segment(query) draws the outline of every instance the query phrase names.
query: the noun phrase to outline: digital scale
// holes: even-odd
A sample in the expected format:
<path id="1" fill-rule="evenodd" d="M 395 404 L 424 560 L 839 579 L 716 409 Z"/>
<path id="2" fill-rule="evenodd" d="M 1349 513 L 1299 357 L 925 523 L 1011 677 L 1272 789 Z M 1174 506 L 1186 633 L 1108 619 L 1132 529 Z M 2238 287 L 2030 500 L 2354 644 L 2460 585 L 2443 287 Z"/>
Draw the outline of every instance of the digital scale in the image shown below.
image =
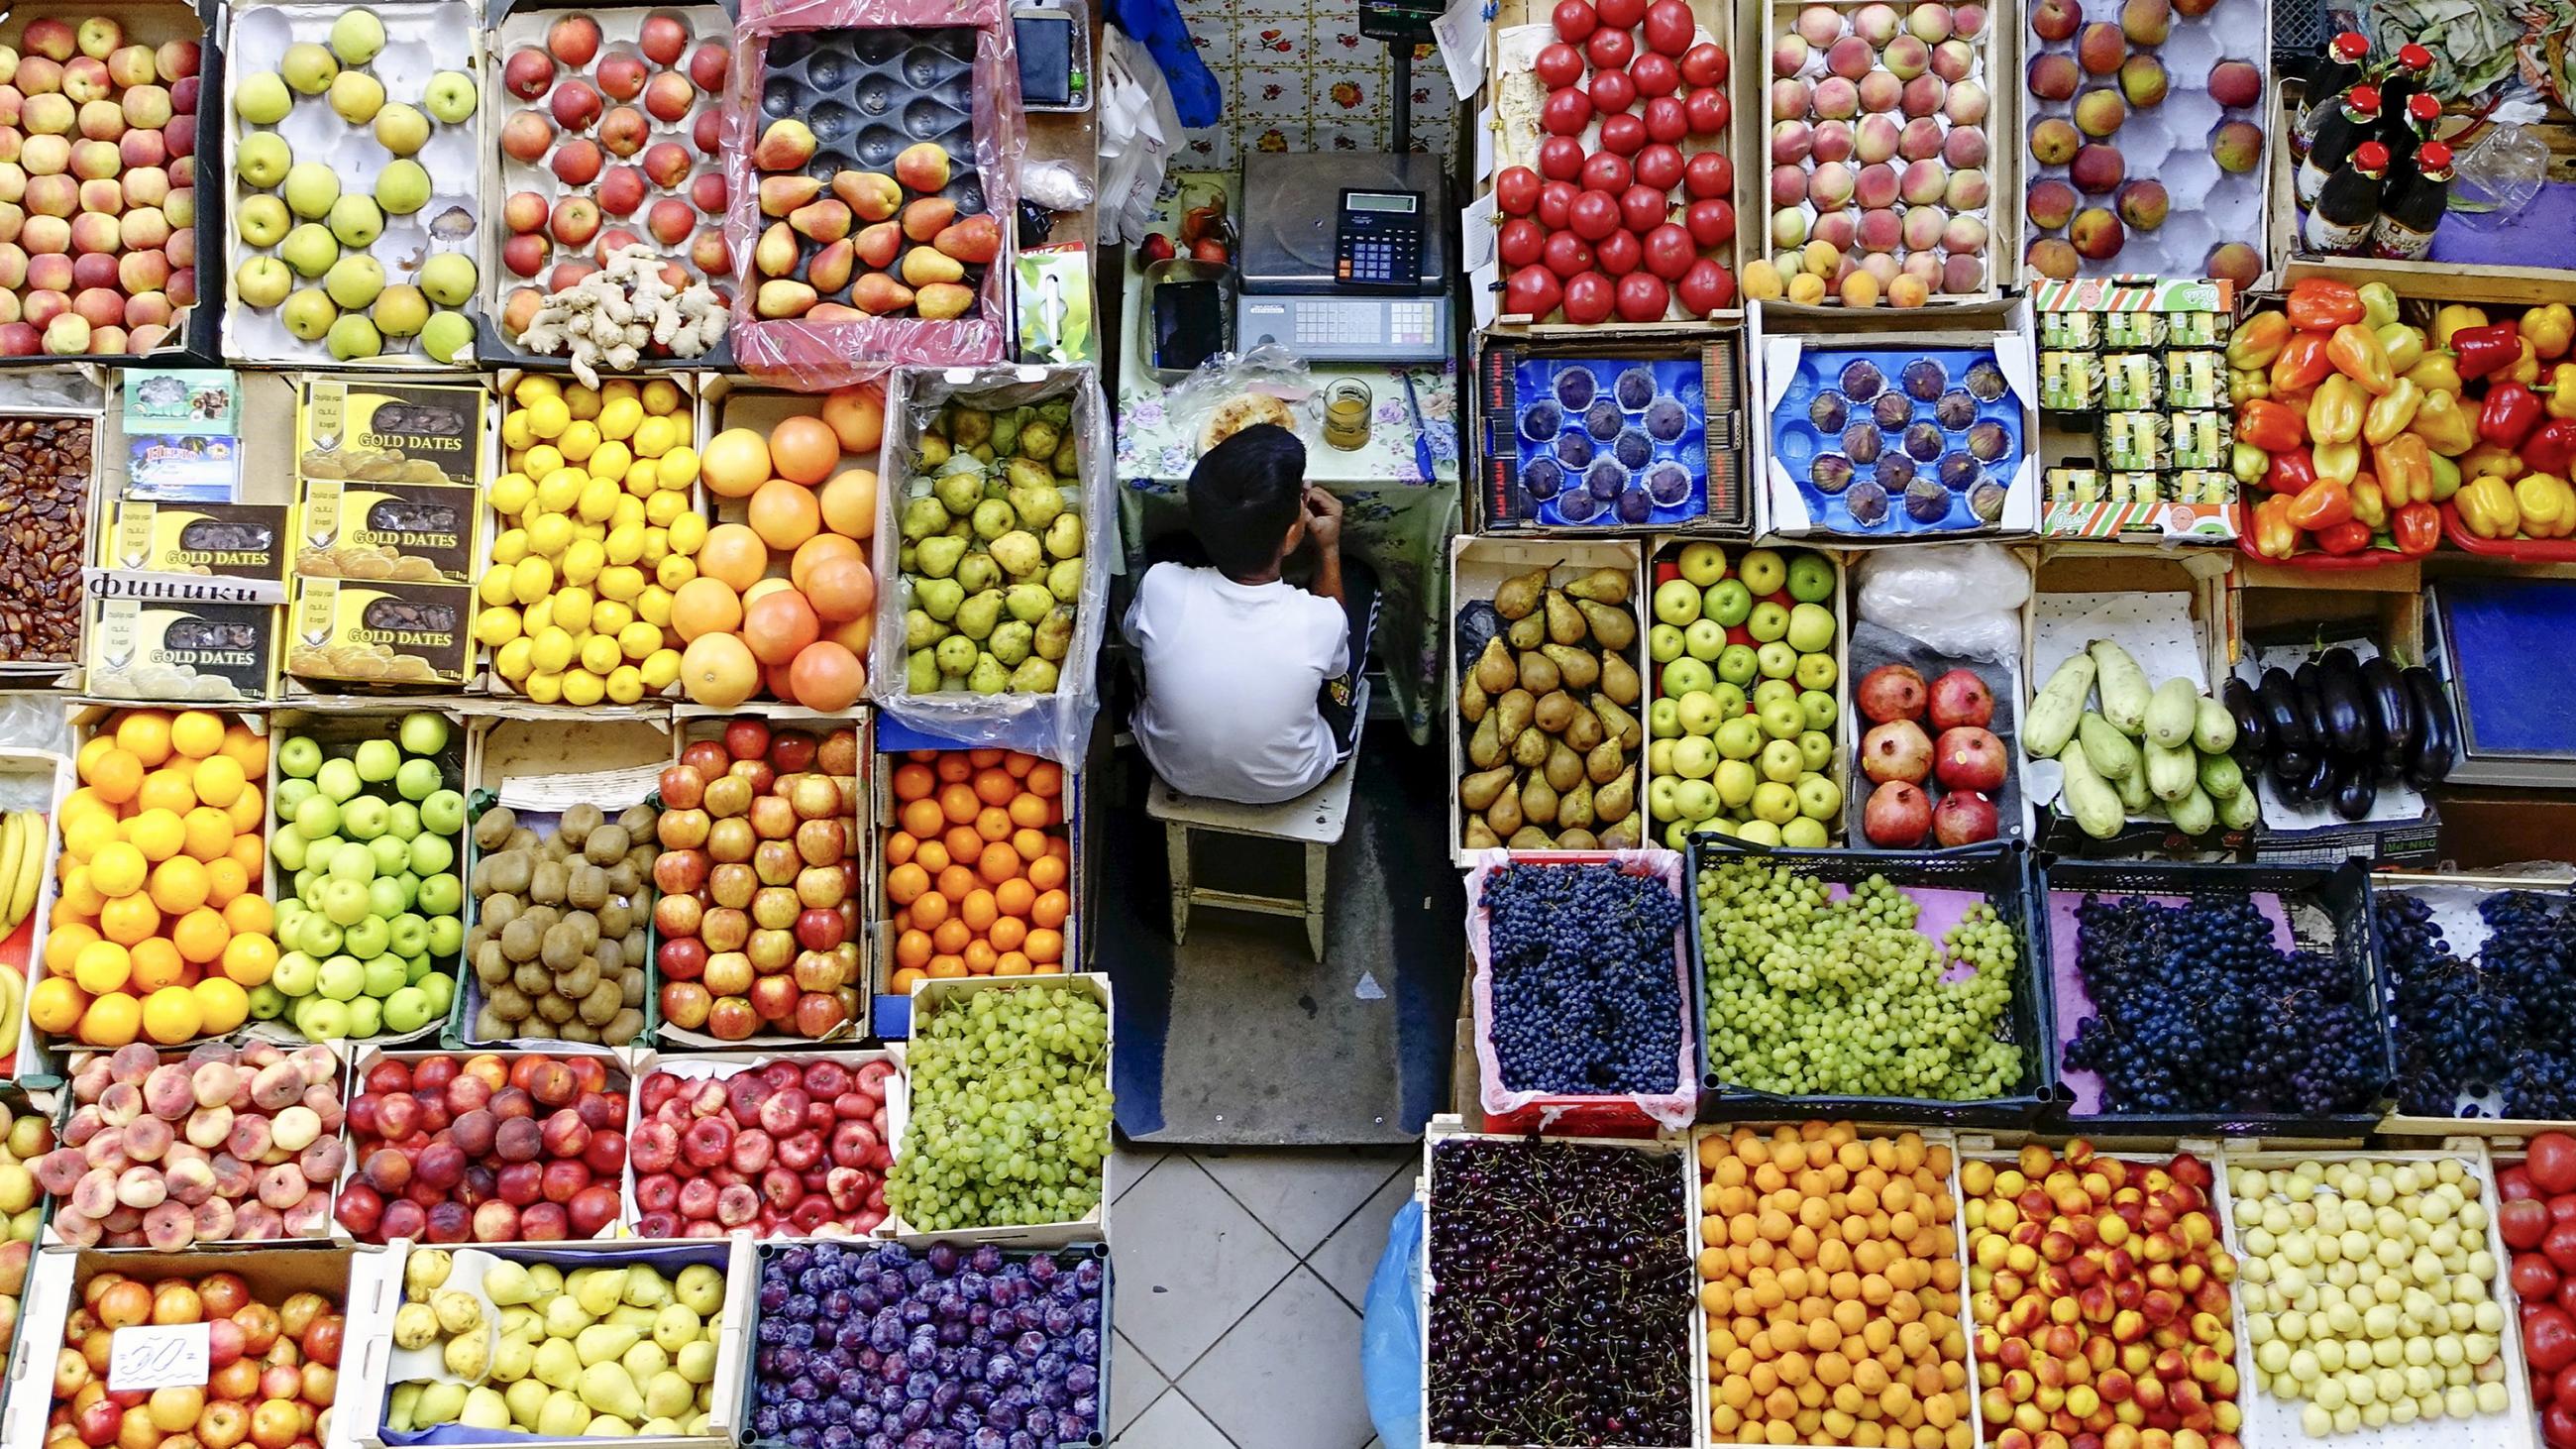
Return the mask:
<path id="1" fill-rule="evenodd" d="M 1309 154 L 1253 152 L 1244 158 L 1236 333 L 1238 350 L 1275 342 L 1315 362 L 1403 363 L 1446 359 L 1451 352 L 1446 191 L 1437 157 L 1354 153 Z"/>

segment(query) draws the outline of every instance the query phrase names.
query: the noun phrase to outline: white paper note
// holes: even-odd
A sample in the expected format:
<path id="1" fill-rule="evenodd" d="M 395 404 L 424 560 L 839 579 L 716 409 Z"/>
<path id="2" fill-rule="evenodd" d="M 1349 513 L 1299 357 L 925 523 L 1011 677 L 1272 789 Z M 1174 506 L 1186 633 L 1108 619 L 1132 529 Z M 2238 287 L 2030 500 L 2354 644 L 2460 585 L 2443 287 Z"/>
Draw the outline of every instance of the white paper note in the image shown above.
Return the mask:
<path id="1" fill-rule="evenodd" d="M 211 1375 L 208 1324 L 129 1326 L 112 1332 L 108 1387 L 115 1392 L 146 1392 L 160 1388 L 204 1386 Z"/>
<path id="2" fill-rule="evenodd" d="M 1472 97 L 1483 83 L 1484 47 L 1487 34 L 1482 0 L 1453 0 L 1446 10 L 1432 21 L 1431 29 L 1452 82 L 1452 95 L 1462 98 Z"/>

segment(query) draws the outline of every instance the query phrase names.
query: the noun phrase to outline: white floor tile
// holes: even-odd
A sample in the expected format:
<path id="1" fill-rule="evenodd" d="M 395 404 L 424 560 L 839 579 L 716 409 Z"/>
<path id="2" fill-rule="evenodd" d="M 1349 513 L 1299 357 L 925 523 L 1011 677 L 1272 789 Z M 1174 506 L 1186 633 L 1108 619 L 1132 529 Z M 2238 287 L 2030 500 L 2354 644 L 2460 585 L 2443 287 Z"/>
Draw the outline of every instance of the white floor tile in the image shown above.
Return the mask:
<path id="1" fill-rule="evenodd" d="M 1182 1391 L 1241 1449 L 1360 1449 L 1373 1434 L 1360 1385 L 1360 1317 L 1314 1274 L 1300 1266 L 1177 1381 Z"/>
<path id="2" fill-rule="evenodd" d="M 1395 1213 L 1412 1195 L 1419 1170 L 1409 1163 L 1386 1183 L 1307 1257 L 1307 1265 L 1355 1307 L 1364 1310 L 1366 1289 L 1386 1248 L 1388 1226 Z"/>
<path id="3" fill-rule="evenodd" d="M 1167 1391 L 1114 1439 L 1118 1449 L 1229 1449 L 1226 1437 L 1179 1392 Z"/>
<path id="4" fill-rule="evenodd" d="M 1197 1159 L 1208 1173 L 1300 1257 L 1314 1250 L 1395 1172 L 1419 1159 L 1419 1151 L 1405 1148 L 1331 1149 L 1304 1150 L 1243 1150 L 1204 1154 Z"/>
<path id="5" fill-rule="evenodd" d="M 1115 1327 L 1168 1378 L 1188 1368 L 1296 1265 L 1295 1257 L 1190 1160 L 1176 1155 L 1163 1162 L 1117 1205 L 1120 1226 L 1114 1252 L 1116 1279 Z"/>
<path id="6" fill-rule="evenodd" d="M 1136 1146 L 1120 1142 L 1113 1144 L 1108 1176 L 1114 1204 L 1122 1199 L 1168 1155 L 1165 1149 Z"/>
<path id="7" fill-rule="evenodd" d="M 1168 1382 L 1122 1333 L 1113 1333 L 1110 1390 L 1111 1434 L 1114 1438 L 1164 1393 Z"/>

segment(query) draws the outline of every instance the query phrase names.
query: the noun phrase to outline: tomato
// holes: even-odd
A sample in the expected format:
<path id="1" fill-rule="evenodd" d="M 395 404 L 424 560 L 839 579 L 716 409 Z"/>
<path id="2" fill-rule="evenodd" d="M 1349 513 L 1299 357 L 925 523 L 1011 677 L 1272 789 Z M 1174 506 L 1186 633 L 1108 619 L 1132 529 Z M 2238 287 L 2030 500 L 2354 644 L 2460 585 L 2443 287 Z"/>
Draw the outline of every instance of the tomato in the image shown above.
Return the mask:
<path id="1" fill-rule="evenodd" d="M 1581 238 L 1570 232 L 1556 232 L 1544 238 L 1542 259 L 1547 269 L 1559 278 L 1569 278 L 1594 266 L 1593 248 Z"/>
<path id="2" fill-rule="evenodd" d="M 1494 193 L 1497 206 L 1506 216 L 1521 217 L 1529 215 L 1535 209 L 1541 184 L 1541 176 L 1526 167 L 1515 166 L 1505 168 L 1496 175 Z M 1541 145 L 1541 155 L 1545 155 L 1547 148 L 1561 139 L 1552 137 Z"/>
<path id="3" fill-rule="evenodd" d="M 1651 229 L 1643 238 L 1644 264 L 1648 271 L 1668 281 L 1677 282 L 1690 271 L 1699 257 L 1689 234 L 1681 225 L 1667 222 Z"/>
<path id="4" fill-rule="evenodd" d="M 1711 87 L 1694 90 L 1684 101 L 1685 118 L 1690 132 L 1693 136 L 1713 137 L 1723 133 L 1729 119 L 1730 109 L 1724 90 Z"/>
<path id="5" fill-rule="evenodd" d="M 1595 0 L 1600 23 L 1604 28 L 1622 31 L 1633 29 L 1640 24 L 1645 14 L 1646 0 Z"/>
<path id="6" fill-rule="evenodd" d="M 2555 1376 L 2535 1376 L 2533 1384 L 2536 1395 L 2545 1389 L 2547 1401 L 2564 1400 L 2576 1406 L 2576 1362 L 2561 1369 Z"/>
<path id="7" fill-rule="evenodd" d="M 1593 33 L 1598 23 L 1596 12 L 1588 0 L 1560 0 L 1553 10 L 1553 26 L 1558 36 L 1567 42 L 1580 43 Z"/>
<path id="8" fill-rule="evenodd" d="M 1579 175 L 1585 154 L 1581 141 L 1575 137 L 1550 135 L 1541 141 L 1537 154 L 1538 174 L 1546 179 L 1571 182 Z"/>
<path id="9" fill-rule="evenodd" d="M 1695 198 L 1724 197 L 1731 194 L 1734 185 L 1731 160 L 1724 151 L 1707 151 L 1690 156 L 1685 166 L 1684 185 L 1689 195 Z"/>
<path id="10" fill-rule="evenodd" d="M 1222 240 L 1212 237 L 1203 237 L 1191 244 L 1190 253 L 1193 260 L 1221 265 L 1229 262 L 1230 256 L 1228 248 Z"/>
<path id="11" fill-rule="evenodd" d="M 1551 134 L 1570 137 L 1577 137 L 1592 123 L 1594 107 L 1588 95 L 1580 89 L 1567 87 L 1554 90 L 1543 105 L 1541 113 L 1541 129 Z"/>
<path id="12" fill-rule="evenodd" d="M 2576 1410 L 2566 1401 L 2551 1404 L 2541 1418 L 2543 1440 L 2548 1449 L 2576 1449 Z"/>
<path id="13" fill-rule="evenodd" d="M 1649 49 L 1668 57 L 1678 58 L 1691 48 L 1695 26 L 1694 17 L 1683 0 L 1656 0 L 1647 7 L 1643 18 L 1644 38 Z"/>
<path id="14" fill-rule="evenodd" d="M 1536 53 L 1531 66 L 1532 72 L 1541 82 L 1552 90 L 1576 84 L 1583 76 L 1585 65 L 1582 55 L 1573 45 L 1562 42 L 1555 42 L 1544 46 Z"/>
<path id="15" fill-rule="evenodd" d="M 1641 185 L 1631 185 L 1619 195 L 1620 222 L 1630 231 L 1642 235 L 1668 220 L 1669 210 L 1665 194 L 1657 189 Z"/>
<path id="16" fill-rule="evenodd" d="M 2550 1220 L 2553 1225 L 2576 1219 L 2576 1194 L 2566 1194 L 2545 1199 Z"/>
<path id="17" fill-rule="evenodd" d="M 2539 1249 L 2562 1274 L 2576 1273 L 2576 1221 L 2555 1221 Z"/>
<path id="18" fill-rule="evenodd" d="M 1619 316 L 1625 321 L 1639 323 L 1662 320 L 1669 308 L 1669 290 L 1664 280 L 1650 272 L 1638 271 L 1619 279 L 1616 285 L 1615 303 Z"/>
<path id="19" fill-rule="evenodd" d="M 1597 272 L 1583 272 L 1568 280 L 1565 287 L 1563 303 L 1567 320 L 1579 324 L 1600 323 L 1609 316 L 1614 300 L 1613 286 L 1609 279 Z"/>
<path id="20" fill-rule="evenodd" d="M 1504 311 L 1541 320 L 1557 309 L 1562 295 L 1558 279 L 1543 266 L 1526 266 L 1512 273 L 1505 281 Z"/>
<path id="21" fill-rule="evenodd" d="M 1497 255 L 1507 267 L 1517 268 L 1540 260 L 1547 233 L 1538 223 L 1527 217 L 1513 217 L 1503 223 L 1497 235 Z"/>
<path id="22" fill-rule="evenodd" d="M 1656 142 L 1639 149 L 1632 161 L 1634 182 L 1668 192 L 1683 179 L 1685 167 L 1684 160 L 1677 148 L 1668 143 Z"/>
<path id="23" fill-rule="evenodd" d="M 2498 1227 L 2504 1242 L 2518 1252 L 2537 1248 L 2547 1233 L 2550 1225 L 2549 1209 L 2538 1200 L 2527 1200 L 2505 1202 L 2498 1213 Z"/>
<path id="24" fill-rule="evenodd" d="M 1551 230 L 1562 230 L 1568 225 L 1572 203 L 1580 189 L 1567 180 L 1552 180 L 1545 183 L 1542 188 L 1536 214 L 1542 225 Z"/>
<path id="25" fill-rule="evenodd" d="M 1723 86 L 1730 68 L 1727 52 L 1714 43 L 1704 42 L 1690 47 L 1681 57 L 1681 71 L 1684 81 L 1695 87 Z"/>
<path id="26" fill-rule="evenodd" d="M 1692 239 L 1702 248 L 1716 248 L 1730 241 L 1735 234 L 1736 224 L 1732 205 L 1722 198 L 1707 198 L 1692 202 L 1685 214 L 1685 223 Z"/>
<path id="27" fill-rule="evenodd" d="M 1604 152 L 1587 157 L 1577 181 L 1581 187 L 1615 195 L 1634 183 L 1631 163 L 1622 156 L 1614 153 Z"/>
<path id="28" fill-rule="evenodd" d="M 1615 279 L 1636 271 L 1642 260 L 1642 249 L 1636 233 L 1622 229 L 1615 231 L 1603 239 L 1594 250 L 1600 270 Z"/>
<path id="29" fill-rule="evenodd" d="M 2527 1316 L 2524 1325 L 2524 1344 L 2531 1367 L 2543 1373 L 2554 1375 L 2561 1369 L 2576 1361 L 2576 1322 L 2564 1311 L 2552 1306 Z"/>
<path id="30" fill-rule="evenodd" d="M 1643 115 L 1649 136 L 1656 142 L 1670 144 L 1679 142 L 1688 135 L 1686 108 L 1680 100 L 1671 96 L 1661 96 L 1646 100 L 1643 109 Z"/>
<path id="31" fill-rule="evenodd" d="M 1699 258 L 1678 282 L 1676 289 L 1683 308 L 1693 315 L 1703 318 L 1732 305 L 1735 299 L 1735 283 L 1731 272 L 1714 258 Z"/>
<path id="32" fill-rule="evenodd" d="M 1599 133 L 1600 143 L 1605 151 L 1622 156 L 1632 155 L 1648 142 L 1649 136 L 1645 122 L 1638 116 L 1622 112 L 1606 115 L 1602 120 Z"/>
<path id="33" fill-rule="evenodd" d="M 2553 1196 L 2576 1191 L 2576 1138 L 2566 1133 L 2553 1131 L 2539 1134 L 2531 1140 L 2525 1166 L 2533 1183 L 2542 1193 Z"/>
<path id="34" fill-rule="evenodd" d="M 1601 240 L 1620 226 L 1620 213 L 1617 201 L 1606 191 L 1588 188 L 1577 196 L 1570 210 L 1568 224 L 1573 233 L 1588 242 Z"/>
<path id="35" fill-rule="evenodd" d="M 1586 88 L 1597 111 L 1604 116 L 1629 110 L 1637 98 L 1637 86 L 1630 74 L 1623 70 L 1603 70 L 1592 74 Z"/>
<path id="36" fill-rule="evenodd" d="M 2541 1303 L 2558 1289 L 2561 1279 L 2558 1269 L 2544 1256 L 2537 1252 L 2525 1252 L 2514 1256 L 2510 1270 L 2510 1281 L 2517 1295 L 2528 1303 Z"/>
<path id="37" fill-rule="evenodd" d="M 1585 43 L 1585 55 L 1596 71 L 1624 70 L 1635 55 L 1635 41 L 1628 30 L 1603 28 L 1595 31 Z"/>
<path id="38" fill-rule="evenodd" d="M 1639 94 L 1651 98 L 1671 95 L 1679 89 L 1681 80 L 1677 64 L 1670 56 L 1650 52 L 1637 56 L 1628 69 Z"/>
<path id="39" fill-rule="evenodd" d="M 2539 1190 L 2532 1182 L 2526 1168 L 2520 1165 L 2507 1168 L 2498 1174 L 2499 1197 L 2504 1201 L 2509 1201 L 2540 1196 Z"/>

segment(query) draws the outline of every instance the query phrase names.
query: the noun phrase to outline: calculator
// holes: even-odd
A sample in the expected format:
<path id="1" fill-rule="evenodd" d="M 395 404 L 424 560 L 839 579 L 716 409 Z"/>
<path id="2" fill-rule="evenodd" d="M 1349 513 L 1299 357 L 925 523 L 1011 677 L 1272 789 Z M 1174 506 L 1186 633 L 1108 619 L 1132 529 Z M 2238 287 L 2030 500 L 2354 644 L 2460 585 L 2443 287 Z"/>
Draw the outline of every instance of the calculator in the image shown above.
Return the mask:
<path id="1" fill-rule="evenodd" d="M 1335 282 L 1344 287 L 1397 289 L 1410 292 L 1420 289 L 1424 223 L 1420 193 L 1341 190 L 1336 230 Z"/>

